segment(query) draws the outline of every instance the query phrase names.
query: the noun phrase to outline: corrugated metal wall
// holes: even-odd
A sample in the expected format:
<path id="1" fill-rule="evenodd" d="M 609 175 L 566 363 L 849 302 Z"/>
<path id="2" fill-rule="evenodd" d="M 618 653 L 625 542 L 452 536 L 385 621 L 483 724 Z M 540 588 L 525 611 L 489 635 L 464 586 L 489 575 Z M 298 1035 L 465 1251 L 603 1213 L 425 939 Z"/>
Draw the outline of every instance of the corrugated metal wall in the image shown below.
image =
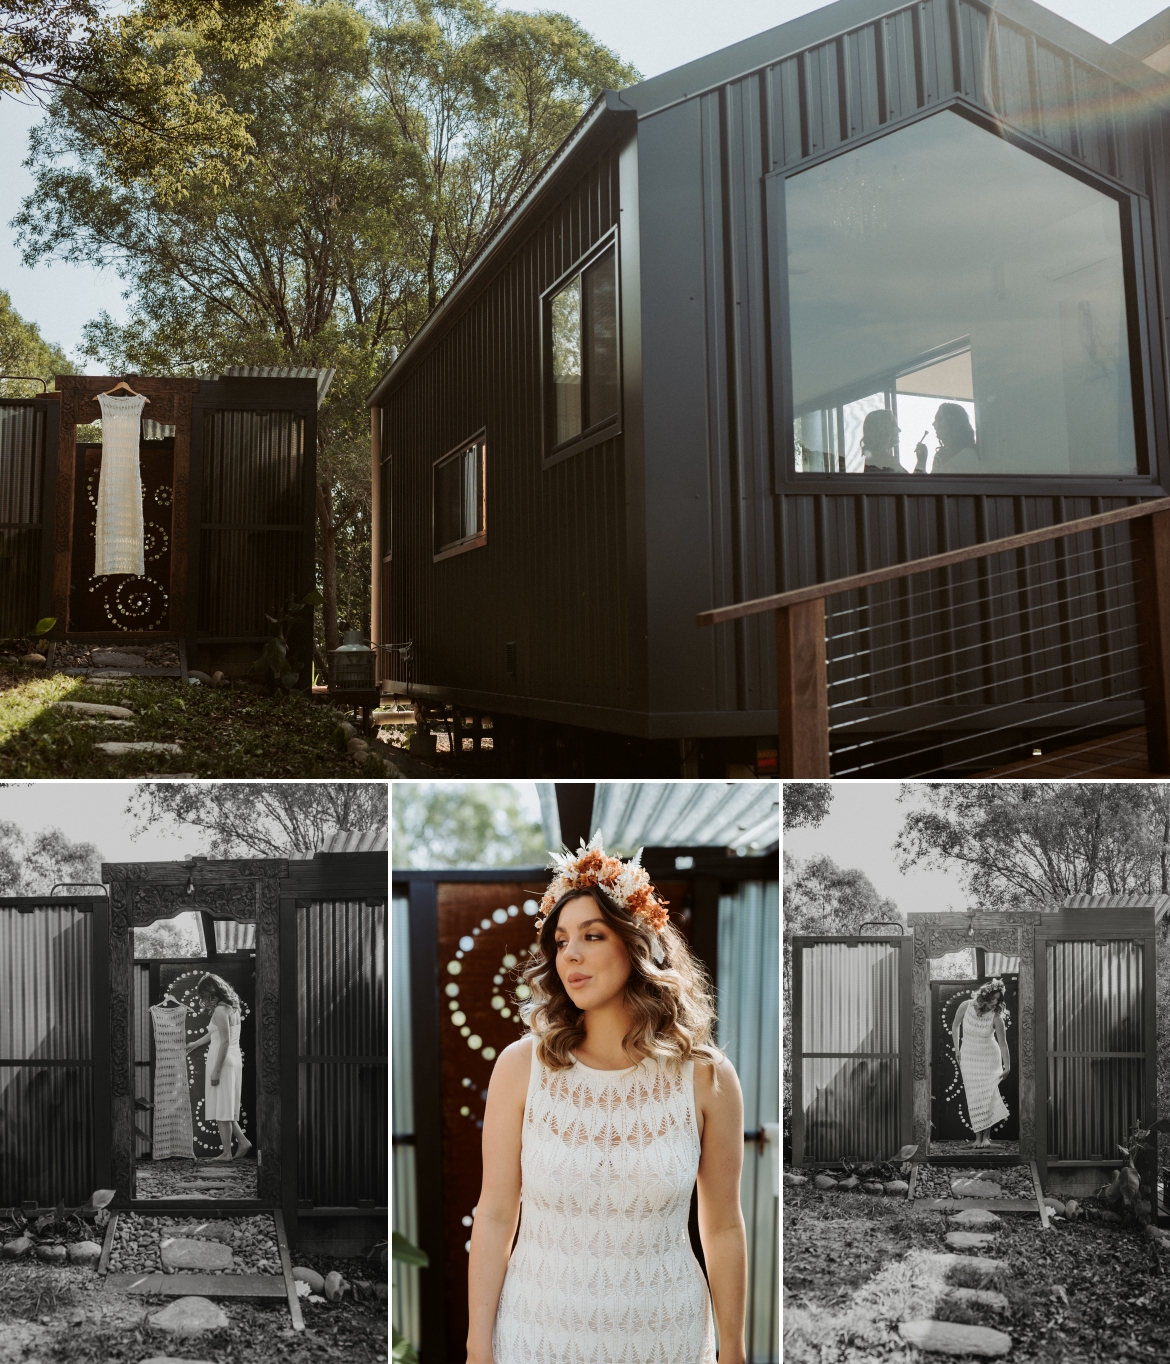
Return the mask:
<path id="1" fill-rule="evenodd" d="M 81 1202 L 93 1191 L 92 1030 L 91 968 L 92 914 L 65 905 L 23 911 L 0 907 L 0 1207 L 34 1199 L 43 1205 Z"/>
<path id="2" fill-rule="evenodd" d="M 297 911 L 299 1105 L 300 1161 L 298 1196 L 321 1207 L 356 1206 L 365 1199 L 385 1208 L 388 1196 L 387 1071 L 387 947 L 385 906 L 369 906 L 356 902 L 320 902 Z"/>
<path id="3" fill-rule="evenodd" d="M 620 708 L 638 703 L 631 693 L 626 581 L 626 483 L 621 435 L 543 469 L 540 327 L 540 294 L 619 220 L 618 154 L 609 150 L 555 208 L 394 392 L 382 412 L 382 457 L 392 462 L 387 495 L 394 515 L 393 554 L 385 600 L 387 642 L 414 641 L 413 681 Z M 435 460 L 486 427 L 486 546 L 432 564 L 432 468 Z M 508 675 L 506 643 L 515 641 L 516 675 Z"/>
<path id="4" fill-rule="evenodd" d="M 134 994 L 132 1022 L 134 1042 L 133 1070 L 135 1099 L 153 1103 L 153 1070 L 151 1056 L 150 963 L 135 961 L 133 968 L 132 986 Z M 134 1118 L 135 1129 L 134 1152 L 137 1159 L 151 1152 L 153 1140 L 153 1110 L 136 1108 Z"/>
<path id="5" fill-rule="evenodd" d="M 42 542 L 42 514 L 45 450 L 46 413 L 30 405 L 0 402 L 0 638 L 27 633 L 36 624 Z"/>
<path id="6" fill-rule="evenodd" d="M 745 1130 L 754 1131 L 779 1122 L 779 907 L 777 883 L 745 882 L 734 895 L 720 897 L 718 951 L 718 1042 L 734 1064 L 743 1091 Z M 745 1143 L 741 1196 L 749 1251 L 746 1347 L 749 1364 L 774 1364 L 779 1358 L 778 1242 L 778 1189 L 774 1174 L 778 1158 L 774 1144 Z"/>
<path id="7" fill-rule="evenodd" d="M 264 615 L 277 615 L 290 598 L 300 599 L 309 588 L 302 585 L 305 536 L 314 533 L 304 523 L 307 472 L 303 416 L 291 411 L 226 410 L 204 412 L 198 621 L 201 634 L 218 639 L 267 637 L 271 628 Z"/>
<path id="8" fill-rule="evenodd" d="M 1142 947 L 1140 942 L 1115 941 L 1103 942 L 1049 942 L 1047 946 L 1048 1028 L 1048 1152 L 1051 1160 L 1118 1159 L 1117 1144 L 1124 1144 L 1132 1124 L 1143 1120 L 1146 1039 Z"/>
<path id="9" fill-rule="evenodd" d="M 393 1146 L 392 1228 L 414 1244 L 418 1245 L 418 1213 L 415 1168 L 410 969 L 409 900 L 404 897 L 392 899 L 392 1017 L 391 1028 L 392 1064 L 392 1132 L 411 1138 L 409 1142 Z M 392 1267 L 392 1321 L 399 1332 L 417 1344 L 421 1338 L 419 1268 L 394 1263 Z"/>
<path id="10" fill-rule="evenodd" d="M 899 1148 L 899 1080 L 900 1018 L 899 949 L 891 944 L 863 943 L 821 943 L 801 948 L 802 993 L 801 1098 L 804 1115 L 804 1158 L 806 1162 L 886 1158 Z"/>

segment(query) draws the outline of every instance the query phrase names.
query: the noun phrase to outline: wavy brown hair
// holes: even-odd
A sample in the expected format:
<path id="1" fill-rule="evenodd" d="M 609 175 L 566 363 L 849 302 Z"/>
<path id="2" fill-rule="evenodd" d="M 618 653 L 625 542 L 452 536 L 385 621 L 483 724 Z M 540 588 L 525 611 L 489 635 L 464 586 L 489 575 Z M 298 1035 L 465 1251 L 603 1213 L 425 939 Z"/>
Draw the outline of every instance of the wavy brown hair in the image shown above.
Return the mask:
<path id="1" fill-rule="evenodd" d="M 532 995 L 519 1009 L 535 1040 L 538 1059 L 552 1070 L 569 1069 L 574 1063 L 570 1052 L 585 1040 L 584 1013 L 570 999 L 557 971 L 555 933 L 561 909 L 572 900 L 583 897 L 593 899 L 629 954 L 632 969 L 625 988 L 625 1003 L 634 1016 L 634 1024 L 623 1040 L 623 1048 L 634 1064 L 650 1056 L 678 1066 L 695 1057 L 716 1066 L 724 1059 L 711 1042 L 715 1011 L 709 977 L 676 928 L 668 923 L 657 936 L 665 957 L 660 966 L 653 959 L 653 930 L 622 908 L 597 886 L 574 889 L 562 895 L 546 916 L 538 936 L 539 955 L 521 974 Z"/>
<path id="2" fill-rule="evenodd" d="M 197 982 L 196 993 L 206 1001 L 214 1001 L 236 1010 L 243 1014 L 244 1010 L 239 996 L 227 982 L 217 975 L 207 973 Z"/>

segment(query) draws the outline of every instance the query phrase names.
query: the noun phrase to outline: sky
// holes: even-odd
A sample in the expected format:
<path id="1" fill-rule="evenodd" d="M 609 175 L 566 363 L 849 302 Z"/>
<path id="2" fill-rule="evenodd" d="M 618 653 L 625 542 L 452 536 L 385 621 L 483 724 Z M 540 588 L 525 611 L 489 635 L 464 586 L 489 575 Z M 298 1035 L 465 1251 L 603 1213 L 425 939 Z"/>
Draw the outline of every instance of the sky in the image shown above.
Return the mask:
<path id="1" fill-rule="evenodd" d="M 819 7 L 806 0 L 584 0 L 544 0 L 543 4 L 514 0 L 498 7 L 532 11 L 551 9 L 567 13 L 646 77 L 656 75 Z M 62 345 L 75 360 L 84 324 L 104 309 L 122 321 L 128 312 L 121 296 L 121 283 L 113 269 L 99 270 L 57 262 L 25 268 L 8 222 L 32 187 L 31 174 L 23 167 L 28 131 L 40 118 L 40 111 L 0 95 L 0 274 L 0 288 L 8 291 L 19 314 L 39 325 L 46 340 Z M 1049 0 L 1048 8 L 1111 43 L 1165 8 L 1165 0 Z M 101 368 L 90 364 L 90 373 Z"/>
<path id="2" fill-rule="evenodd" d="M 907 812 L 925 802 L 913 794 L 901 803 L 902 782 L 833 782 L 834 795 L 828 816 L 818 828 L 790 830 L 781 837 L 783 850 L 803 860 L 813 856 L 826 855 L 844 869 L 859 869 L 867 875 L 880 896 L 892 899 L 901 912 L 964 912 L 969 903 L 958 872 L 929 870 L 919 867 L 905 874 L 898 869 L 894 844 Z"/>

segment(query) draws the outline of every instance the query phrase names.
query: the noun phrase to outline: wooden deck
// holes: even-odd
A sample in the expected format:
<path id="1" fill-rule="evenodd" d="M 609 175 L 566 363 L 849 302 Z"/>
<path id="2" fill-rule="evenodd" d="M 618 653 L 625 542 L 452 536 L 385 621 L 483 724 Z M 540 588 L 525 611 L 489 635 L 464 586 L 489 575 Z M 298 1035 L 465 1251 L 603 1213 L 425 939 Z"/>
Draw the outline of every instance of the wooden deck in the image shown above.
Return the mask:
<path id="1" fill-rule="evenodd" d="M 1151 779 L 1145 726 L 1100 739 L 1053 751 L 1019 762 L 994 768 L 979 774 L 978 779 L 1039 780 Z"/>

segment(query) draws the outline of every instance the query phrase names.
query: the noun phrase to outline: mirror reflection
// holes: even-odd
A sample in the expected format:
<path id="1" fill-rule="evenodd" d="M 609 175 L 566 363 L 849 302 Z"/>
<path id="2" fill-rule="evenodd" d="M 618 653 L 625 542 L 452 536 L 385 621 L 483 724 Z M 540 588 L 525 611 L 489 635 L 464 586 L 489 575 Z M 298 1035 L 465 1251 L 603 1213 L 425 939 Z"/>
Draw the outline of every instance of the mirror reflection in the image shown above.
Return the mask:
<path id="1" fill-rule="evenodd" d="M 255 926 L 192 913 L 135 930 L 135 1197 L 140 1199 L 249 1200 L 257 1197 L 256 1113 Z"/>

